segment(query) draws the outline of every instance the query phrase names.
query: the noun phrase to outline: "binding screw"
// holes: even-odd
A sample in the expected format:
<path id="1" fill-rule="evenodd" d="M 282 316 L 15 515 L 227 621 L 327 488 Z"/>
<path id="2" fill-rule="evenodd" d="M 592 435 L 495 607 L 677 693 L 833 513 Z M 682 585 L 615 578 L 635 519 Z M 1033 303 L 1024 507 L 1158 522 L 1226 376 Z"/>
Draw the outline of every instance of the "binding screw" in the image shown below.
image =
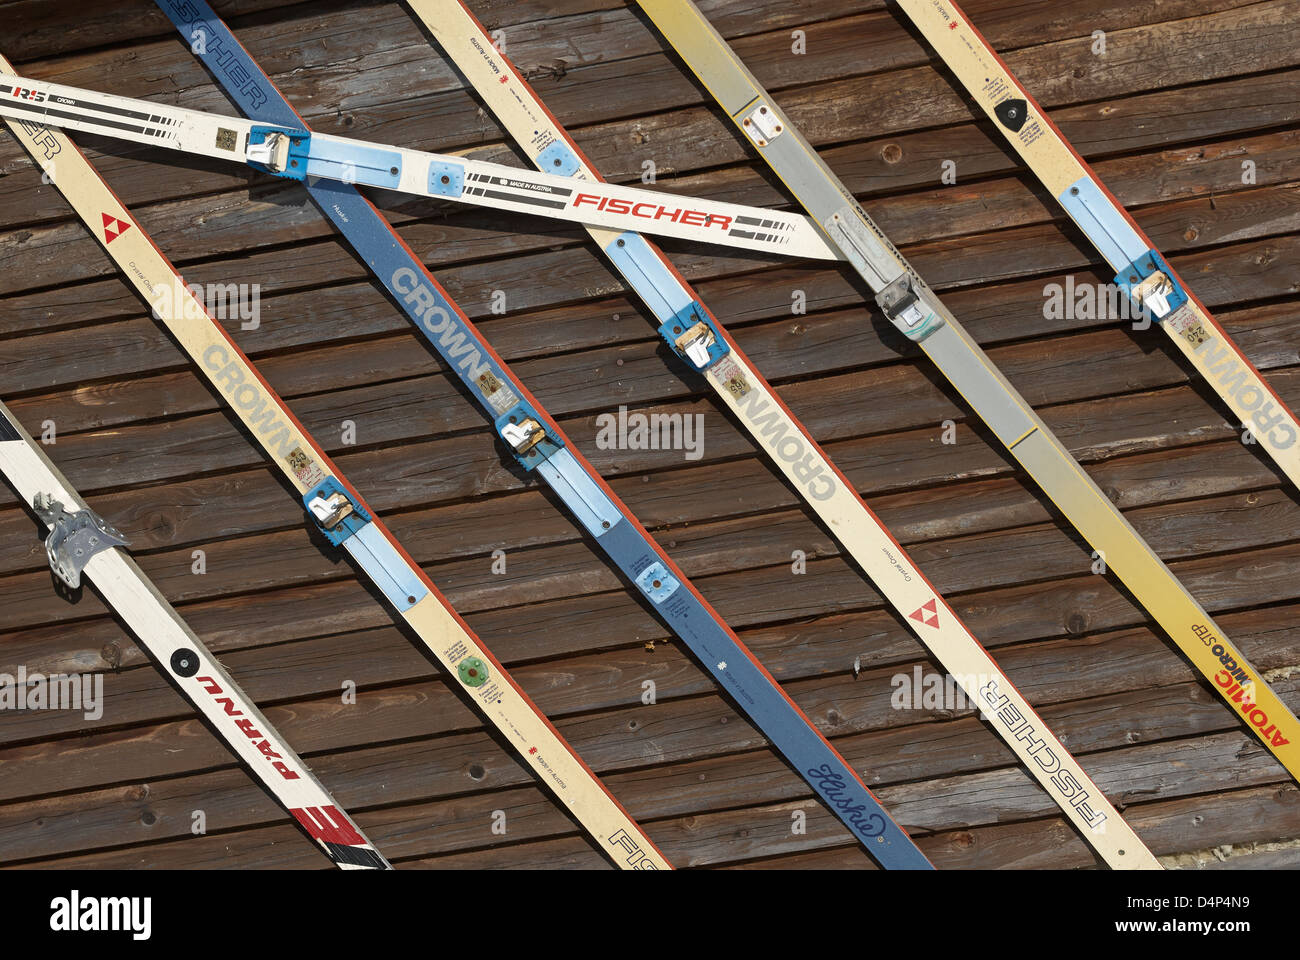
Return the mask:
<path id="1" fill-rule="evenodd" d="M 450 180 L 449 176 L 445 175 L 440 177 L 440 182 L 445 185 L 449 184 Z"/>

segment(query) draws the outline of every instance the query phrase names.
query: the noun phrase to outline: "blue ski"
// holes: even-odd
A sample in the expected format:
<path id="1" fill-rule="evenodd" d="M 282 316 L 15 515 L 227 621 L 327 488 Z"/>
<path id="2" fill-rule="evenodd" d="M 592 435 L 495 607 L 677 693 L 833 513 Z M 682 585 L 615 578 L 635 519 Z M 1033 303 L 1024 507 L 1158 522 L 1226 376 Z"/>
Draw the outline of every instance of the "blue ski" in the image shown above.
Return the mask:
<path id="1" fill-rule="evenodd" d="M 422 335 L 456 373 L 493 422 L 495 430 L 525 471 L 540 475 L 675 634 L 685 642 L 733 700 L 883 867 L 894 869 L 933 869 L 931 864 L 841 756 L 691 584 L 479 334 L 477 330 L 376 209 L 353 186 L 339 181 L 304 182 L 314 201 L 367 264 Z M 243 113 L 255 122 L 310 129 L 204 0 L 156 0 Z"/>

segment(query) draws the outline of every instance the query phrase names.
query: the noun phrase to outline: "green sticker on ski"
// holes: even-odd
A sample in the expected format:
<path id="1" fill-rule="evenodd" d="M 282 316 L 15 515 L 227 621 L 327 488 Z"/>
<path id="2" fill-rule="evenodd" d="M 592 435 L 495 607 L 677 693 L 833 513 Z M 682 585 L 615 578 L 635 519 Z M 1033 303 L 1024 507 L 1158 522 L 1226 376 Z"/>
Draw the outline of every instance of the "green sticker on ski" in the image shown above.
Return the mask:
<path id="1" fill-rule="evenodd" d="M 458 665 L 458 672 L 461 680 L 467 687 L 481 687 L 488 679 L 488 667 L 481 659 L 474 657 L 468 657 Z"/>

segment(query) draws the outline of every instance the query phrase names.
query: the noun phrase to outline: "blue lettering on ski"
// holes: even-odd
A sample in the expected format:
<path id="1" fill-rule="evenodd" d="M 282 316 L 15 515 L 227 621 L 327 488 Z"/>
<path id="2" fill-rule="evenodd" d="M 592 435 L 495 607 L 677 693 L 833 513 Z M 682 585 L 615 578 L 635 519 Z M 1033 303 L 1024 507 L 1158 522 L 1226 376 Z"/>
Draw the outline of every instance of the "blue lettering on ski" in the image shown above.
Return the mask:
<path id="1" fill-rule="evenodd" d="M 850 792 L 846 779 L 828 763 L 805 771 L 807 776 L 816 780 L 815 786 L 835 809 L 841 817 L 859 836 L 873 838 L 882 835 L 886 829 L 886 819 L 878 813 L 868 814 L 867 808 L 854 800 Z"/>

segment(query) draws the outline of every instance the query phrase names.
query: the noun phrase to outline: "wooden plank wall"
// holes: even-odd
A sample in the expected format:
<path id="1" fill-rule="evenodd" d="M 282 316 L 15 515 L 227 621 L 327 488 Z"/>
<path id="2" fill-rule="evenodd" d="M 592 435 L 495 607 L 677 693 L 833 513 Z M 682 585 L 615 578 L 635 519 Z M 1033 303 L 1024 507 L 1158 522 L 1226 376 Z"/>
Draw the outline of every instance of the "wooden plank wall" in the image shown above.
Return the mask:
<path id="1" fill-rule="evenodd" d="M 869 867 L 869 860 L 605 564 L 548 495 L 507 466 L 483 420 L 294 184 L 77 136 L 189 281 L 261 284 L 261 327 L 230 330 L 423 567 L 678 866 Z M 50 454 L 95 507 L 130 535 L 139 562 L 386 853 L 403 867 L 609 866 L 445 682 L 351 569 L 306 530 L 300 508 L 7 133 L 0 138 L 0 391 L 33 433 L 57 425 Z M 1107 279 L 1096 257 L 882 0 L 714 0 L 705 11 L 1013 381 L 1294 708 L 1300 706 L 1300 514 L 1296 499 L 1157 334 L 1112 321 L 1045 318 L 1046 284 Z M 576 229 L 382 194 L 381 207 L 622 496 L 941 868 L 1093 866 L 1092 854 L 971 710 L 892 710 L 891 676 L 933 666 L 918 643 L 691 375 L 669 357 L 642 312 Z M 668 245 L 675 262 L 1156 853 L 1186 867 L 1300 866 L 1300 792 L 1111 579 L 1092 574 L 1090 553 L 935 374 L 835 269 Z M 967 11 L 1290 404 L 1300 404 L 1297 295 L 1300 290 L 1300 0 L 972 1 Z M 32 518 L 0 491 L 0 669 L 105 671 L 106 715 L 94 724 L 69 711 L 0 713 L 0 860 L 7 865 L 325 868 L 329 865 L 191 712 L 89 590 L 73 602 L 55 593 Z M 644 21 L 620 0 L 476 0 L 471 4 L 595 162 L 614 179 L 634 182 L 652 159 L 665 189 L 771 206 L 788 202 Z M 500 131 L 399 4 L 236 0 L 216 6 L 318 130 L 519 163 Z M 79 5 L 3 0 L 0 49 L 30 75 L 193 107 L 235 112 L 150 2 Z M 705 455 L 596 448 L 596 417 L 622 405 L 637 411 L 704 415 Z M 193 810 L 206 812 L 208 835 L 190 835 Z M 956 161 L 957 184 L 939 183 L 941 161 Z M 806 31 L 807 54 L 791 53 L 794 29 Z M 956 445 L 939 442 L 944 420 L 956 423 Z M 1106 56 L 1091 52 L 1095 29 L 1107 32 Z M 356 705 L 340 703 L 344 681 L 358 685 Z M 506 573 L 491 572 L 493 550 L 506 551 Z M 657 703 L 641 703 L 644 680 L 656 682 Z"/>

